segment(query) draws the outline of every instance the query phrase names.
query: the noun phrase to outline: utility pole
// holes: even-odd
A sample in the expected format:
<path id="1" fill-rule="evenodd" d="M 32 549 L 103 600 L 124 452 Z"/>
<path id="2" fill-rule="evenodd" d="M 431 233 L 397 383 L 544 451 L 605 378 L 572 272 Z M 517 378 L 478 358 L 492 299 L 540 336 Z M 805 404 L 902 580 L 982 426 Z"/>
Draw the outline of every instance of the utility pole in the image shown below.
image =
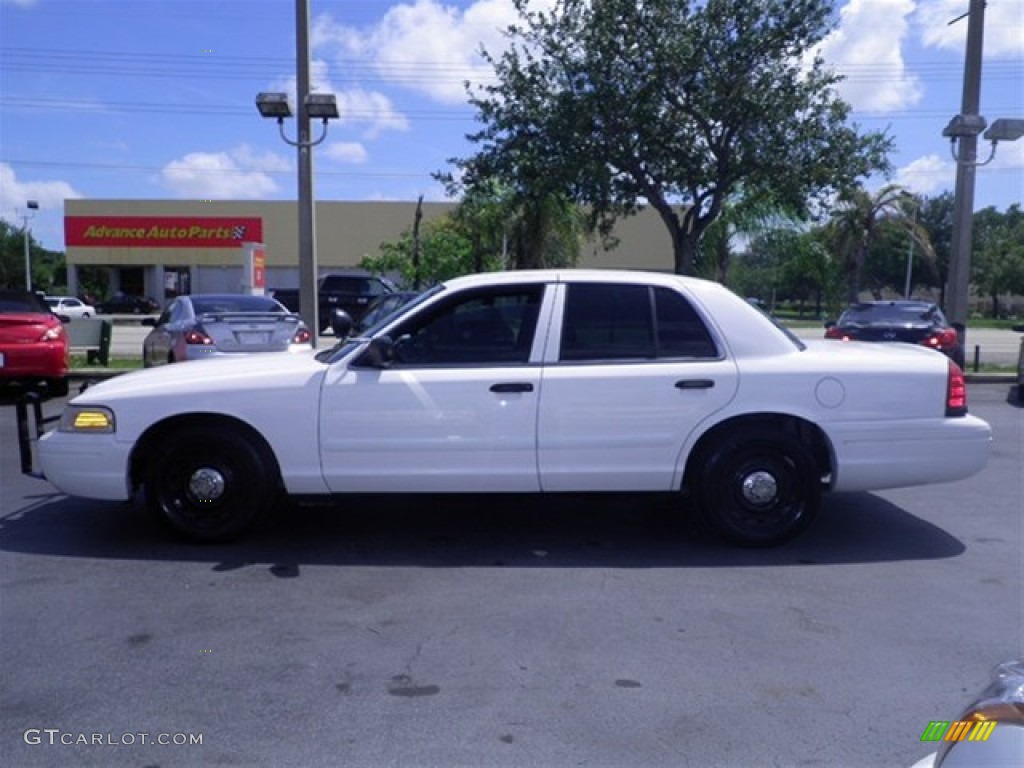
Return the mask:
<path id="1" fill-rule="evenodd" d="M 956 183 L 954 197 L 954 215 L 952 231 L 952 246 L 947 295 L 947 315 L 952 325 L 956 328 L 958 337 L 956 362 L 963 368 L 966 360 L 966 333 L 969 293 L 973 215 L 978 134 L 985 128 L 985 121 L 980 115 L 980 88 L 982 64 L 985 0 L 970 0 L 961 111 L 943 134 L 958 142 Z"/>
<path id="2" fill-rule="evenodd" d="M 310 88 L 309 9 L 309 0 L 296 0 L 296 16 L 297 118 L 298 186 L 299 274 L 301 315 L 312 333 L 313 344 L 315 348 L 320 329 L 317 285 L 318 271 L 313 181 L 313 150 L 308 103 Z"/>

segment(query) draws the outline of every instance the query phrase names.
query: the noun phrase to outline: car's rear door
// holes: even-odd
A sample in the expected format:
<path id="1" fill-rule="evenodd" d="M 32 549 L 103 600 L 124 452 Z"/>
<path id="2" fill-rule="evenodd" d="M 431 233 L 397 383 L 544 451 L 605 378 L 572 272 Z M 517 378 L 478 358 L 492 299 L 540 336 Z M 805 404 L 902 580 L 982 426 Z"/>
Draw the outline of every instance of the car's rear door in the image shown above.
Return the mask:
<path id="1" fill-rule="evenodd" d="M 322 392 L 320 441 L 323 473 L 330 490 L 371 492 L 412 491 L 504 492 L 537 490 L 536 423 L 541 371 L 536 331 L 545 295 L 544 283 L 461 291 L 406 318 L 392 331 L 396 340 L 395 359 L 390 367 L 342 366 L 327 377 Z"/>
<path id="2" fill-rule="evenodd" d="M 538 425 L 538 458 L 543 491 L 621 490 L 671 490 L 679 480 L 675 475 L 682 447 L 693 428 L 731 400 L 738 385 L 737 370 L 688 297 L 671 288 L 632 282 L 572 282 L 559 287 L 559 296 L 546 351 Z"/>

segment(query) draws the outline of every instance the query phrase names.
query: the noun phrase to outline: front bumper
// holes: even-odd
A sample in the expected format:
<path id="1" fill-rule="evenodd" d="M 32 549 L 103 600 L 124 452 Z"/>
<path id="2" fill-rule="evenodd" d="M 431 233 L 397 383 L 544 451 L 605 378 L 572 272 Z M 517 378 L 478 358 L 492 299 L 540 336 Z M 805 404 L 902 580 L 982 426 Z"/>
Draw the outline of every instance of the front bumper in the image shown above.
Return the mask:
<path id="1" fill-rule="evenodd" d="M 16 403 L 16 414 L 21 471 L 28 476 L 46 480 L 68 495 L 105 500 L 126 500 L 132 497 L 128 476 L 130 446 L 116 441 L 114 435 L 70 434 L 54 430 L 43 432 L 46 425 L 59 420 L 60 416 L 43 416 L 42 400 L 38 395 L 28 394 Z"/>

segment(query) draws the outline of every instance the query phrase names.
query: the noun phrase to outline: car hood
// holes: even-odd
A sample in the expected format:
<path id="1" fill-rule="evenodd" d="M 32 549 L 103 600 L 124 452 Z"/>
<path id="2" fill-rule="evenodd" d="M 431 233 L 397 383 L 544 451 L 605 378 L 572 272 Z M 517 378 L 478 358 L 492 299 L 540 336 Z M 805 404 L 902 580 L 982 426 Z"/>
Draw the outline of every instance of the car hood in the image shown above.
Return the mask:
<path id="1" fill-rule="evenodd" d="M 315 360 L 315 350 L 304 350 L 288 354 L 243 354 L 165 365 L 120 375 L 92 386 L 72 401 L 78 404 L 101 404 L 117 400 L 158 397 L 173 399 L 199 392 L 204 396 L 220 393 L 234 394 L 287 387 L 301 387 L 311 384 L 326 371 L 326 364 Z"/>

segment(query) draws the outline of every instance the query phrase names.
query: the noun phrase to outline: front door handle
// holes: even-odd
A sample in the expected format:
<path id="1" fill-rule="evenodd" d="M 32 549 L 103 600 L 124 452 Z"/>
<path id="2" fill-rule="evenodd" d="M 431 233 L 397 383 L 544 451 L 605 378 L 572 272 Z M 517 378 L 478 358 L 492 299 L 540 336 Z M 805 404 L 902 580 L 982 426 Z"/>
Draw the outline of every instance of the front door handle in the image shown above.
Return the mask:
<path id="1" fill-rule="evenodd" d="M 513 393 L 532 392 L 534 388 L 532 383 L 526 382 L 507 382 L 493 384 L 490 388 L 490 392 L 501 393 Z"/>
<path id="2" fill-rule="evenodd" d="M 685 390 L 690 389 L 708 389 L 714 387 L 714 381 L 706 379 L 694 379 L 690 380 L 680 380 L 675 383 L 676 388 Z"/>

